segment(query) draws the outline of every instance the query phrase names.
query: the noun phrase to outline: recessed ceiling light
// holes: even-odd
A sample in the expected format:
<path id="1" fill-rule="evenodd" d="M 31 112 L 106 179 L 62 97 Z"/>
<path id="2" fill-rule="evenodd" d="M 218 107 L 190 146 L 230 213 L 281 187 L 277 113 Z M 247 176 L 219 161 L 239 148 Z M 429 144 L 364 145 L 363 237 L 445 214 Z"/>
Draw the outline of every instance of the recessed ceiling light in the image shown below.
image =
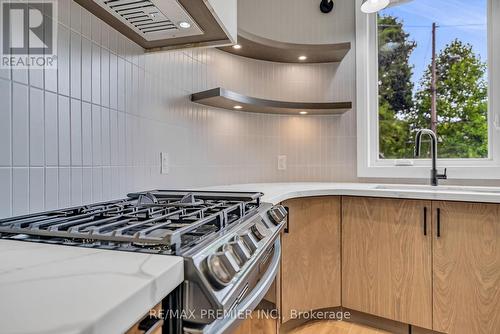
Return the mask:
<path id="1" fill-rule="evenodd" d="M 304 115 L 308 114 L 308 112 L 306 111 L 300 111 L 299 114 Z"/>
<path id="2" fill-rule="evenodd" d="M 243 47 L 241 45 L 237 44 L 236 44 L 232 46 L 234 49 L 240 49 Z"/>
<path id="3" fill-rule="evenodd" d="M 244 108 L 240 105 L 235 105 L 233 108 L 238 110 Z"/>
<path id="4" fill-rule="evenodd" d="M 191 27 L 191 24 L 187 22 L 183 21 L 181 21 L 180 23 L 179 21 L 179 26 L 184 29 L 186 29 Z"/>
<path id="5" fill-rule="evenodd" d="M 307 56 L 303 55 L 301 56 L 300 57 L 299 55 L 298 60 L 303 61 L 307 59 Z"/>

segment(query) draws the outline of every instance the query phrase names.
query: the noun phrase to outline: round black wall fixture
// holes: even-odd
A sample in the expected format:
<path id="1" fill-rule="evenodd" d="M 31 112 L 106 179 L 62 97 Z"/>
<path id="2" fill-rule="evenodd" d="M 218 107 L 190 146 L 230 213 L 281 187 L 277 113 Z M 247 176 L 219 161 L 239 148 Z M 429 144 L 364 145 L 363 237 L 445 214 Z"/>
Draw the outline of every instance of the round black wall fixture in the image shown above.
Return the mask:
<path id="1" fill-rule="evenodd" d="M 334 6 L 334 4 L 332 0 L 322 0 L 319 7 L 322 13 L 327 13 L 331 12 Z"/>

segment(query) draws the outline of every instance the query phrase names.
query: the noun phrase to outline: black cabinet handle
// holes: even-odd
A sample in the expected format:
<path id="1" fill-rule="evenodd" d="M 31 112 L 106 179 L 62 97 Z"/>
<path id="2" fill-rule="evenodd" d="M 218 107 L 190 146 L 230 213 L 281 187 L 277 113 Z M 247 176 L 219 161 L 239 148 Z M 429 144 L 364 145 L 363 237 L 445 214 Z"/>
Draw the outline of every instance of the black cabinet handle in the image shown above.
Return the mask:
<path id="1" fill-rule="evenodd" d="M 437 237 L 438 239 L 441 235 L 441 219 L 440 208 L 437 208 Z"/>
<path id="2" fill-rule="evenodd" d="M 427 236 L 427 207 L 424 207 L 424 211 L 423 228 L 424 236 Z"/>
<path id="3" fill-rule="evenodd" d="M 289 207 L 286 206 L 284 207 L 287 213 L 287 220 L 286 227 L 284 229 L 284 233 L 289 233 L 289 226 L 290 220 L 289 215 L 290 217 Z"/>

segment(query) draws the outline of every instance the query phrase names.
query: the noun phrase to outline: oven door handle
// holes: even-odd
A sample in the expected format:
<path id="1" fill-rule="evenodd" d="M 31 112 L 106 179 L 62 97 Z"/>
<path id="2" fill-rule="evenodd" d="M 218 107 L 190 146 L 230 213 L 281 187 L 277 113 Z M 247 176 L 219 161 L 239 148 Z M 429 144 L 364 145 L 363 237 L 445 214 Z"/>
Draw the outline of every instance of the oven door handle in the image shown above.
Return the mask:
<path id="1" fill-rule="evenodd" d="M 281 249 L 280 238 L 278 237 L 274 243 L 274 254 L 266 272 L 254 289 L 231 311 L 231 316 L 215 321 L 203 329 L 202 333 L 219 334 L 225 333 L 234 328 L 244 319 L 241 315 L 244 315 L 246 310 L 254 310 L 256 307 L 264 297 L 271 286 L 278 272 L 281 255 Z"/>

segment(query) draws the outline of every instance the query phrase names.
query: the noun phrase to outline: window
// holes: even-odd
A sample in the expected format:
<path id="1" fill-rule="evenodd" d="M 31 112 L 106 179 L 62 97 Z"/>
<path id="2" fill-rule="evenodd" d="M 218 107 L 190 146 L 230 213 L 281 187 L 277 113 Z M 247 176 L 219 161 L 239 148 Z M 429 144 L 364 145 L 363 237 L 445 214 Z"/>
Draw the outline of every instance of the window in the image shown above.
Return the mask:
<path id="1" fill-rule="evenodd" d="M 399 1 L 398 5 L 388 7 L 377 14 L 366 15 L 359 10 L 359 2 L 356 22 L 357 32 L 358 171 L 359 177 L 428 177 L 429 161 L 425 159 L 414 159 L 414 139 L 417 129 L 430 128 L 437 132 L 439 143 L 438 147 L 439 167 L 449 167 L 449 178 L 500 178 L 498 110 L 494 110 L 496 94 L 490 94 L 497 85 L 499 70 L 493 59 L 500 60 L 496 38 L 500 24 L 491 18 L 500 16 L 500 0 L 415 0 L 411 1 Z M 483 168 L 484 173 L 479 173 L 472 168 Z"/>

